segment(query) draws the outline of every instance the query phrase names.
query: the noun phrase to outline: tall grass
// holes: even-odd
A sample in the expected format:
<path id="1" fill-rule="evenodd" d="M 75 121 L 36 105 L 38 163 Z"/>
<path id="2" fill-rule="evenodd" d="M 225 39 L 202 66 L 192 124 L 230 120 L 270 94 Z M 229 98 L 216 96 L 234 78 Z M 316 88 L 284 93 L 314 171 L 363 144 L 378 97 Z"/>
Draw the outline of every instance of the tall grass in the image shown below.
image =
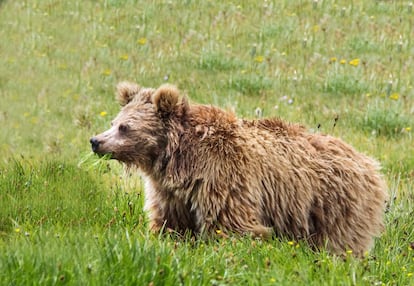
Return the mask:
<path id="1" fill-rule="evenodd" d="M 0 155 L 0 285 L 52 284 L 193 285 L 414 285 L 413 160 L 414 97 L 413 84 L 412 30 L 413 6 L 410 1 L 215 1 L 100 1 L 0 0 Z M 324 252 L 313 252 L 303 243 L 280 239 L 261 241 L 237 237 L 208 241 L 170 235 L 154 236 L 148 233 L 146 217 L 143 211 L 142 183 L 137 175 L 125 173 L 116 162 L 99 160 L 89 156 L 89 137 L 107 128 L 119 109 L 113 97 L 114 87 L 119 80 L 129 80 L 155 87 L 167 81 L 178 85 L 193 101 L 218 105 L 244 117 L 267 116 L 276 116 L 306 125 L 311 131 L 329 133 L 343 138 L 365 153 L 377 158 L 382 164 L 392 197 L 386 216 L 386 230 L 366 258 L 355 259 L 350 255 L 339 258 Z"/>

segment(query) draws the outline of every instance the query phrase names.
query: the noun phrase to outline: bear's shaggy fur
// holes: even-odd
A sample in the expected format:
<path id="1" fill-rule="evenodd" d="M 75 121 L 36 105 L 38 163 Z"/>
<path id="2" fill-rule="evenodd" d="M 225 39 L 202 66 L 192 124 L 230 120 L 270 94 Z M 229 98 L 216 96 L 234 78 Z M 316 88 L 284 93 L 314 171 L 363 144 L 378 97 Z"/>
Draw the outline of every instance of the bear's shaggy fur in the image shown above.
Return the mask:
<path id="1" fill-rule="evenodd" d="M 303 126 L 286 123 L 279 119 L 249 120 L 238 119 L 235 115 L 213 106 L 190 104 L 173 85 L 163 85 L 157 89 L 143 88 L 133 83 L 123 82 L 118 85 L 117 95 L 122 108 L 109 130 L 90 139 L 93 151 L 99 154 L 111 154 L 113 158 L 140 169 L 145 180 L 145 209 L 149 212 L 150 228 L 156 232 L 166 227 L 181 232 L 189 230 L 197 234 L 211 234 L 219 230 L 224 233 L 229 232 L 265 237 L 279 235 L 297 239 L 304 239 L 316 247 L 325 246 L 337 254 L 351 249 L 356 255 L 361 255 L 372 245 L 373 239 L 383 230 L 383 213 L 387 198 L 386 185 L 379 171 L 378 162 L 358 152 L 339 139 L 327 135 L 307 133 Z"/>

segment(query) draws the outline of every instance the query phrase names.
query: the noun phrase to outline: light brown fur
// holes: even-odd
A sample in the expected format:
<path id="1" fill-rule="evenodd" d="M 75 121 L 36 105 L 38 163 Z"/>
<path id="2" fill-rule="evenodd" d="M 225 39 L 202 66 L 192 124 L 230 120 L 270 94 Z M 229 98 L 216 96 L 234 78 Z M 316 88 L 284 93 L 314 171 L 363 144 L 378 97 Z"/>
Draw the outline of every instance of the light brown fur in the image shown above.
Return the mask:
<path id="1" fill-rule="evenodd" d="M 180 98 L 178 89 L 168 84 L 156 89 L 145 89 L 131 83 L 118 84 L 118 99 L 123 108 L 114 121 L 111 129 L 91 139 L 94 151 L 100 154 L 112 153 L 113 158 L 140 169 L 145 180 L 145 208 L 148 212 L 152 230 L 158 231 L 164 227 L 183 232 L 189 230 L 195 233 L 213 233 L 217 230 L 264 237 L 279 235 L 297 239 L 304 239 L 316 247 L 325 246 L 337 254 L 351 249 L 356 255 L 361 255 L 372 245 L 374 237 L 382 232 L 384 207 L 387 199 L 386 186 L 376 161 L 358 152 L 339 139 L 326 135 L 308 133 L 302 126 L 286 123 L 277 118 L 251 121 L 238 119 L 235 115 L 212 106 L 189 104 L 185 98 Z"/>

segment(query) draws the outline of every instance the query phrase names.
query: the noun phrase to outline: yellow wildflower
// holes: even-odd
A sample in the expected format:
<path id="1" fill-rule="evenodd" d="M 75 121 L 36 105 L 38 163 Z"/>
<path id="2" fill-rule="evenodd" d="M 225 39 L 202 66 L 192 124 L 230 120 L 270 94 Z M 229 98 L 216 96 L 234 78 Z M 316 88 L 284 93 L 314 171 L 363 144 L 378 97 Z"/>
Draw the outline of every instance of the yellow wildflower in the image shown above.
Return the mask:
<path id="1" fill-rule="evenodd" d="M 335 57 L 331 57 L 330 59 L 330 63 L 336 62 L 337 60 L 337 58 Z"/>
<path id="2" fill-rule="evenodd" d="M 393 100 L 398 100 L 399 98 L 399 94 L 398 93 L 394 93 L 390 95 L 389 98 Z"/>
<path id="3" fill-rule="evenodd" d="M 352 60 L 349 62 L 350 65 L 355 66 L 355 67 L 359 65 L 360 61 L 360 59 L 358 58 L 356 58 Z"/>
<path id="4" fill-rule="evenodd" d="M 111 75 L 112 71 L 110 69 L 106 69 L 101 73 L 106 76 L 107 76 Z"/>
<path id="5" fill-rule="evenodd" d="M 103 117 L 104 117 L 108 114 L 107 113 L 106 111 L 102 111 L 101 113 L 100 111 L 100 116 Z"/>
<path id="6" fill-rule="evenodd" d="M 16 227 L 18 228 L 16 228 L 13 230 L 17 233 L 20 233 L 21 229 L 20 231 L 20 228 Z"/>
<path id="7" fill-rule="evenodd" d="M 126 54 L 124 54 L 120 56 L 120 59 L 125 61 L 128 60 L 129 56 Z"/>
<path id="8" fill-rule="evenodd" d="M 411 127 L 406 127 L 405 130 L 406 132 L 410 132 L 411 131 Z M 412 250 L 414 249 L 410 246 L 409 249 Z"/>
<path id="9" fill-rule="evenodd" d="M 34 117 L 36 116 L 32 117 L 30 121 L 31 121 L 32 124 L 37 124 L 39 120 L 38 121 L 38 117 Z"/>
<path id="10" fill-rule="evenodd" d="M 288 245 L 292 246 L 296 243 L 294 241 L 288 241 Z"/>
<path id="11" fill-rule="evenodd" d="M 262 56 L 256 56 L 254 59 L 254 61 L 258 63 L 262 63 L 264 61 L 264 57 Z"/>
<path id="12" fill-rule="evenodd" d="M 139 39 L 138 38 L 137 43 L 140 45 L 145 45 L 147 43 L 147 39 L 143 37 Z"/>
<path id="13" fill-rule="evenodd" d="M 216 232 L 217 234 L 221 234 L 223 232 L 221 230 L 217 229 Z"/>
<path id="14" fill-rule="evenodd" d="M 351 250 L 347 250 L 346 253 L 348 254 L 352 254 L 354 252 Z"/>
<path id="15" fill-rule="evenodd" d="M 340 64 L 346 64 L 346 60 L 345 59 L 341 59 L 340 62 Z"/>

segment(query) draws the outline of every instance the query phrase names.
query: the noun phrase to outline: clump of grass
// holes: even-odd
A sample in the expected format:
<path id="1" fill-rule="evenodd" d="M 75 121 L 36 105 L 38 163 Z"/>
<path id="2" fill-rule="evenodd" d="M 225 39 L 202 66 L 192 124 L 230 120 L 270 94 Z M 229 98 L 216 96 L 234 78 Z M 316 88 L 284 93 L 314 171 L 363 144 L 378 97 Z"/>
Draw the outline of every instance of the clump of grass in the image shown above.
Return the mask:
<path id="1" fill-rule="evenodd" d="M 198 64 L 198 68 L 203 69 L 201 70 L 216 71 L 229 71 L 243 68 L 243 66 L 242 62 L 240 62 L 227 56 L 222 54 L 210 53 L 204 53 L 201 57 Z"/>
<path id="2" fill-rule="evenodd" d="M 362 130 L 375 136 L 382 136 L 391 139 L 401 138 L 402 137 L 409 134 L 414 122 L 412 118 L 402 112 L 400 105 L 394 104 L 386 99 L 385 100 L 389 102 L 380 102 L 378 101 L 374 104 L 369 105 L 366 110 L 359 119 L 357 124 Z"/>
<path id="3" fill-rule="evenodd" d="M 355 36 L 350 38 L 346 44 L 349 48 L 349 50 L 353 51 L 353 52 L 358 54 L 370 52 L 374 52 L 379 49 L 375 42 L 374 42 L 370 39 L 366 37 L 360 36 Z"/>
<path id="4" fill-rule="evenodd" d="M 354 77 L 356 76 L 345 74 L 340 75 L 336 75 L 332 78 L 328 78 L 323 86 L 322 91 L 329 94 L 333 95 L 337 97 L 345 95 L 359 95 L 367 93 L 369 90 L 369 86 L 359 78 Z"/>
<path id="5" fill-rule="evenodd" d="M 267 78 L 262 76 L 256 75 L 244 76 L 246 75 L 235 75 L 229 79 L 227 84 L 227 88 L 235 90 L 245 95 L 249 95 L 256 96 L 261 95 L 265 91 L 272 88 L 272 82 Z"/>

